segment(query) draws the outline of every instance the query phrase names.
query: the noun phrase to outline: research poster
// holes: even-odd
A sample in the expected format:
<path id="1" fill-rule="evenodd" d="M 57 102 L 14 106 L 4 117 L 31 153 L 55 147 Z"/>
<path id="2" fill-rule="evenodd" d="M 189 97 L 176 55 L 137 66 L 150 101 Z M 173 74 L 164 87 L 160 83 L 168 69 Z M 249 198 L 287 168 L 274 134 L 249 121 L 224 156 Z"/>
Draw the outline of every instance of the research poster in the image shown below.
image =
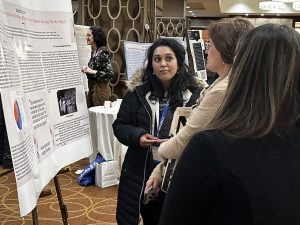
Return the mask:
<path id="1" fill-rule="evenodd" d="M 198 77 L 203 80 L 207 80 L 207 76 L 205 63 L 203 51 L 205 50 L 204 42 L 202 38 L 201 39 L 201 34 L 199 30 L 188 30 L 189 46 L 191 51 L 191 55 L 192 55 L 194 69 Z"/>
<path id="2" fill-rule="evenodd" d="M 127 79 L 130 80 L 131 78 L 137 70 L 144 68 L 145 61 L 148 48 L 153 44 L 151 43 L 142 43 L 130 41 L 125 41 L 124 44 L 125 55 L 126 63 Z"/>
<path id="3" fill-rule="evenodd" d="M 87 31 L 89 28 L 89 26 L 78 25 L 74 25 L 74 32 L 77 44 L 78 53 L 79 57 L 79 63 L 80 67 L 87 66 L 90 58 L 91 56 L 91 46 L 89 45 L 87 45 L 86 37 Z M 84 88 L 85 92 L 88 92 L 88 82 L 87 78 L 85 74 L 83 74 L 83 80 Z"/>
<path id="4" fill-rule="evenodd" d="M 70 0 L 33 0 L 29 1 L 19 0 L 0 0 L 0 88 L 3 104 L 5 119 L 14 167 L 21 216 L 28 215 L 36 205 L 39 195 L 42 190 L 57 173 L 63 167 L 90 155 L 92 152 L 88 114 L 83 83 L 83 76 L 80 70 L 76 39 L 74 35 L 74 29 L 72 8 Z"/>

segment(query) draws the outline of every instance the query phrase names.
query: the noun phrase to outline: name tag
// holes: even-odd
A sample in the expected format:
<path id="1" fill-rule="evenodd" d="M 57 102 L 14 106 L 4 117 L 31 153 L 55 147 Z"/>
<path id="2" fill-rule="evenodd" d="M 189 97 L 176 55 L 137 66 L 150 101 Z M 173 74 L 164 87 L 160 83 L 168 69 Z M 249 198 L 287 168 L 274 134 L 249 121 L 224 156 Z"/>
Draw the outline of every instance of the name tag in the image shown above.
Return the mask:
<path id="1" fill-rule="evenodd" d="M 158 147 L 153 146 L 151 147 L 153 158 L 154 160 L 158 161 L 162 161 L 163 160 L 158 154 Z"/>

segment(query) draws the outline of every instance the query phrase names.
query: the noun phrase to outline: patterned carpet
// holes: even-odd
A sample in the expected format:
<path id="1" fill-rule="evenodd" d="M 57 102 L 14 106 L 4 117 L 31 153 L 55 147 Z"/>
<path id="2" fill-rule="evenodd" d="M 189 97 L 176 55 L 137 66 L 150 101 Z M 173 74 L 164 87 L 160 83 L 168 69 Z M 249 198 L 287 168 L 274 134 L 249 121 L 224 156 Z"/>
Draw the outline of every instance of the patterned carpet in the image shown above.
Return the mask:
<path id="1" fill-rule="evenodd" d="M 117 186 L 102 188 L 94 186 L 83 187 L 77 184 L 75 171 L 82 168 L 88 164 L 88 160 L 84 159 L 75 163 L 70 166 L 71 172 L 60 174 L 58 177 L 64 202 L 66 204 L 68 212 L 68 221 L 70 225 L 109 225 L 116 224 L 115 218 L 115 214 L 117 190 Z M 0 225 L 33 225 L 32 221 L 31 214 L 24 217 L 23 220 L 19 217 L 19 211 L 14 173 L 10 173 L 0 178 Z M 39 225 L 58 225 L 63 224 L 57 199 L 54 183 L 52 180 L 44 190 L 50 188 L 53 194 L 39 199 L 37 207 L 38 211 L 38 219 Z M 0 174 L 6 171 L 0 167 Z"/>

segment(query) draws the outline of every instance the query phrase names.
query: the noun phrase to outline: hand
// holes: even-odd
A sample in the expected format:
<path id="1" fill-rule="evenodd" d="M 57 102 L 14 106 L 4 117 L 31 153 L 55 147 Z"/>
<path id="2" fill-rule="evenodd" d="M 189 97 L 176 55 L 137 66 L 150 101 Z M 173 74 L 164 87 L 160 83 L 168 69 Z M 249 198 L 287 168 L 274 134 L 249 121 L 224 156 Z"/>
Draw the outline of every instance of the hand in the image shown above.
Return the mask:
<path id="1" fill-rule="evenodd" d="M 94 75 L 97 73 L 97 70 L 94 70 L 87 66 L 81 68 L 81 72 Z"/>
<path id="2" fill-rule="evenodd" d="M 93 75 L 96 74 L 97 71 L 92 69 L 91 68 L 87 66 L 85 70 L 86 72 L 84 73 L 93 74 Z"/>
<path id="3" fill-rule="evenodd" d="M 85 66 L 81 68 L 81 72 L 84 73 L 86 73 L 87 69 L 87 66 Z"/>
<path id="4" fill-rule="evenodd" d="M 143 147 L 149 147 L 156 143 L 158 139 L 159 138 L 152 136 L 154 135 L 147 134 L 145 134 L 141 136 L 140 139 L 140 146 Z"/>
<path id="5" fill-rule="evenodd" d="M 153 189 L 156 194 L 158 193 L 159 189 L 159 181 L 155 179 L 151 178 L 150 177 L 146 184 L 145 190 L 148 190 L 152 185 L 153 187 Z"/>
<path id="6" fill-rule="evenodd" d="M 158 143 L 160 144 L 169 140 L 170 139 L 158 139 L 157 142 Z"/>

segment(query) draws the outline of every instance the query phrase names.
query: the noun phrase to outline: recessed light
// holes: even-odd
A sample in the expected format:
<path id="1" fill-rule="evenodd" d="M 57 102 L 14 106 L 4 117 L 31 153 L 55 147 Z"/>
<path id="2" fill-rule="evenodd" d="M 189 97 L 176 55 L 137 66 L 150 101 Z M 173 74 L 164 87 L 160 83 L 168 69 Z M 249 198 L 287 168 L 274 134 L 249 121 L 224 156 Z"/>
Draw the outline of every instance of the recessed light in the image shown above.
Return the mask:
<path id="1" fill-rule="evenodd" d="M 246 18 L 249 14 L 247 13 L 245 14 Z"/>
<path id="2" fill-rule="evenodd" d="M 280 16 L 280 14 L 277 14 L 277 16 Z"/>
<path id="3" fill-rule="evenodd" d="M 192 13 L 194 11 L 191 10 L 188 12 Z"/>
<path id="4" fill-rule="evenodd" d="M 191 6 L 186 6 L 187 9 L 191 8 L 189 7 Z"/>
<path id="5" fill-rule="evenodd" d="M 261 14 L 262 18 L 264 15 L 265 14 Z"/>

